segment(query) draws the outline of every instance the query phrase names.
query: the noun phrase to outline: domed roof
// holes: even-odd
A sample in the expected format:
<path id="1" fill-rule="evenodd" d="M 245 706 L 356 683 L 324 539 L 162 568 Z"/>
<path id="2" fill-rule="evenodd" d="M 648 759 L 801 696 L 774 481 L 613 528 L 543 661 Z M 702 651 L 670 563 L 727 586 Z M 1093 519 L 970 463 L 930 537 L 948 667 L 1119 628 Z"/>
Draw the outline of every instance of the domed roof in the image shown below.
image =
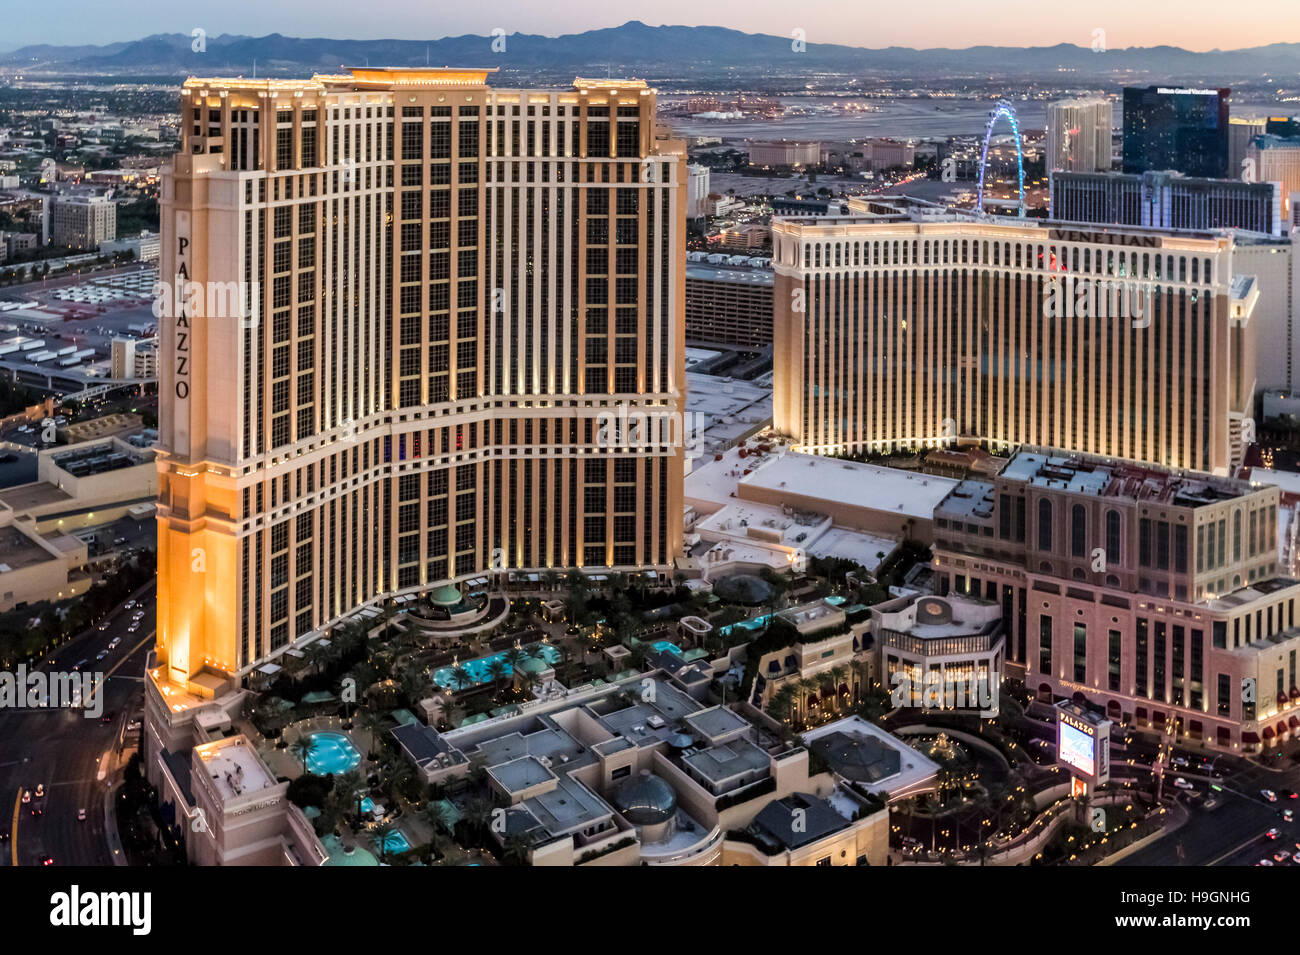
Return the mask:
<path id="1" fill-rule="evenodd" d="M 459 590 L 455 586 L 449 585 L 445 585 L 435 589 L 429 594 L 430 601 L 437 606 L 453 606 L 459 602 L 461 597 Z"/>
<path id="2" fill-rule="evenodd" d="M 671 787 L 659 776 L 643 771 L 641 775 L 625 781 L 614 794 L 614 803 L 628 821 L 639 826 L 660 824 L 674 817 L 676 810 L 676 796 Z"/>
<path id="3" fill-rule="evenodd" d="M 748 605 L 756 605 L 769 599 L 772 595 L 772 587 L 760 577 L 744 574 L 734 574 L 720 579 L 714 582 L 714 593 L 726 599 Z"/>

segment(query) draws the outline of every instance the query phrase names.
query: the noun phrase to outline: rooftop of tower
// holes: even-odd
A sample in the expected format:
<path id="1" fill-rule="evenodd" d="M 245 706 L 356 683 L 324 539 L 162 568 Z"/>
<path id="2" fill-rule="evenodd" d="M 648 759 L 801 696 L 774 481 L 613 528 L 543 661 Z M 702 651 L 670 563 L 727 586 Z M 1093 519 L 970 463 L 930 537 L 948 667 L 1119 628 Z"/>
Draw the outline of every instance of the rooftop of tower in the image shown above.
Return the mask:
<path id="1" fill-rule="evenodd" d="M 286 92 L 319 91 L 341 87 L 391 89 L 424 89 L 486 87 L 491 74 L 498 72 L 498 67 L 483 68 L 473 67 L 344 66 L 338 74 L 315 74 L 304 78 L 210 77 L 188 76 L 183 85 L 184 90 L 229 89 L 271 92 Z M 651 91 L 645 80 L 627 77 L 591 78 L 575 77 L 571 89 L 583 93 L 590 92 Z"/>
<path id="2" fill-rule="evenodd" d="M 1256 491 L 1249 482 L 1200 472 L 1175 470 L 1126 461 L 1052 449 L 1021 446 L 1000 472 L 1001 477 L 1039 486 L 1077 493 L 1194 508 L 1237 498 Z"/>

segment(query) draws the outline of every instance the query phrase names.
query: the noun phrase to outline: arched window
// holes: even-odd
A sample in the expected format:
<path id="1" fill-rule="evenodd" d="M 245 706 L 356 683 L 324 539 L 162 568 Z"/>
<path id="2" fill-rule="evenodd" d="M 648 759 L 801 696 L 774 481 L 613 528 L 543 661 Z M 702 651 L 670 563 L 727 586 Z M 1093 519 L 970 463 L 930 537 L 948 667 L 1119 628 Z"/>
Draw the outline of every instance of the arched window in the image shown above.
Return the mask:
<path id="1" fill-rule="evenodd" d="M 1242 516 L 1240 510 L 1235 510 L 1233 516 L 1232 534 L 1233 562 L 1240 562 L 1242 554 Z"/>
<path id="2" fill-rule="evenodd" d="M 1120 542 L 1121 538 L 1120 531 L 1120 516 L 1117 510 L 1112 509 L 1107 511 L 1105 521 L 1106 545 L 1106 560 L 1108 565 L 1118 566 L 1121 559 Z"/>
<path id="3" fill-rule="evenodd" d="M 1071 553 L 1073 557 L 1083 557 L 1086 553 L 1086 508 L 1081 504 L 1076 503 L 1072 506 L 1071 515 Z"/>
<path id="4" fill-rule="evenodd" d="M 1051 501 L 1047 498 L 1042 498 L 1039 503 L 1038 510 L 1038 545 L 1040 550 L 1050 551 L 1052 547 L 1052 508 Z"/>

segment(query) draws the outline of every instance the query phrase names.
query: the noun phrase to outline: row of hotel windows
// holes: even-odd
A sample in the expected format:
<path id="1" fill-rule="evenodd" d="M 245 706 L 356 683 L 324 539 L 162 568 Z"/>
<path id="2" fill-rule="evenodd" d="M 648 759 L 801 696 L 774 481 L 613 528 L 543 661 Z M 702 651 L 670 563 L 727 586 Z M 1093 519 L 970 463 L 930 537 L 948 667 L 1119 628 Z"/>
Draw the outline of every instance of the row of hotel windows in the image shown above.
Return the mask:
<path id="1" fill-rule="evenodd" d="M 1003 242 L 947 239 L 919 240 L 876 239 L 857 241 L 832 240 L 803 242 L 805 268 L 940 265 L 1008 267 L 1177 282 L 1196 284 L 1211 284 L 1211 259 L 1169 254 L 1165 255 L 1125 250 L 1056 245 L 1052 243 Z"/>
<path id="2" fill-rule="evenodd" d="M 1252 644 L 1295 626 L 1295 597 L 1234 617 L 1230 626 L 1224 619 L 1212 622 L 1212 644 L 1217 649 L 1235 649 Z M 950 580 L 953 591 L 994 602 L 998 600 L 998 590 L 1001 585 L 1004 627 L 1013 651 L 1012 658 L 1025 663 L 1026 587 L 1019 585 L 1000 584 L 995 578 L 982 579 L 972 575 L 954 574 Z M 1105 592 L 1098 594 L 1086 589 L 1066 587 L 1066 596 L 1092 604 L 1099 599 L 1101 604 L 1127 610 L 1133 605 L 1127 596 Z M 1060 595 L 1061 587 L 1046 581 L 1037 581 L 1032 585 L 1035 591 Z M 1013 629 L 1011 625 L 1014 598 L 1019 595 L 1018 625 Z M 948 592 L 949 578 L 945 573 L 938 579 L 941 595 Z"/>
<path id="3" fill-rule="evenodd" d="M 1204 681 L 1203 630 L 1190 628 L 1190 661 L 1185 658 L 1188 629 L 1181 625 L 1139 617 L 1136 621 L 1135 648 L 1135 683 L 1130 695 L 1206 712 L 1203 695 Z M 1241 700 L 1240 720 L 1255 720 L 1257 713 L 1257 699 L 1244 694 L 1228 674 L 1219 673 L 1217 677 L 1214 705 L 1218 716 L 1231 718 L 1233 699 Z M 1124 694 L 1122 685 L 1123 635 L 1119 630 L 1109 629 L 1107 633 L 1107 690 Z M 1072 678 L 1075 683 L 1087 683 L 1087 627 L 1076 622 L 1073 626 Z M 1038 671 L 1052 675 L 1052 617 L 1041 614 Z M 1289 651 L 1287 668 L 1276 668 L 1275 698 L 1280 701 L 1287 698 L 1288 690 L 1296 687 L 1297 651 Z M 1215 621 L 1215 646 L 1222 649 L 1220 629 L 1225 622 Z M 1167 651 L 1173 674 L 1166 674 Z"/>
<path id="4" fill-rule="evenodd" d="M 370 467 L 478 450 L 482 445 L 501 450 L 539 451 L 548 447 L 565 452 L 565 458 L 580 446 L 593 447 L 601 425 L 592 419 L 498 419 L 444 427 L 357 442 L 351 447 L 281 475 L 243 487 L 241 516 L 245 519 L 292 504 L 305 496 L 349 480 L 370 476 Z M 635 481 L 640 464 L 646 457 L 602 454 L 580 458 L 586 483 L 603 485 L 608 478 L 617 485 Z M 397 475 L 404 490 L 400 500 L 408 500 L 419 474 L 428 473 L 432 493 L 443 469 Z M 459 468 L 464 488 L 472 487 L 472 465 L 464 464 Z"/>
<path id="5" fill-rule="evenodd" d="M 389 575 L 390 555 L 383 543 L 392 539 L 393 489 L 397 490 L 396 585 L 403 589 L 485 570 L 475 549 L 487 543 L 488 532 L 479 514 L 479 469 L 473 465 L 458 467 L 453 480 L 448 469 L 403 475 L 378 487 L 363 486 L 352 494 L 351 542 L 354 557 L 341 568 L 334 564 L 341 525 L 336 521 L 343 502 L 336 499 L 242 538 L 241 667 L 249 661 L 250 633 L 258 630 L 263 606 L 263 543 L 269 544 L 269 574 L 264 583 L 269 596 L 269 651 L 277 650 L 290 640 L 289 614 L 294 616 L 294 637 L 312 630 L 319 586 L 322 619 L 341 611 L 334 595 L 339 575 L 349 577 L 349 593 L 343 595 L 344 611 L 371 597 L 371 562 L 375 561 L 373 586 L 380 588 Z M 661 483 L 666 480 L 666 458 L 614 458 L 611 470 L 606 460 L 587 460 L 582 467 L 583 482 L 570 485 L 570 554 L 581 552 L 587 566 L 604 566 L 611 554 L 614 565 L 628 566 L 648 559 L 637 555 L 638 529 L 649 528 L 649 515 L 656 513 L 659 530 L 653 552 L 663 554 L 667 539 L 665 495 L 658 495 L 660 506 L 655 512 L 652 475 Z M 536 529 L 519 527 L 518 494 L 522 494 L 522 513 L 531 513 L 533 493 L 548 499 L 545 470 L 536 489 L 530 472 L 509 467 L 509 485 L 503 485 L 503 462 L 493 463 L 496 492 L 494 549 L 505 554 L 508 567 L 511 555 L 503 550 L 503 513 L 509 513 L 514 535 L 536 539 Z M 339 574 L 315 575 L 314 542 L 324 537 L 328 543 L 331 567 L 339 568 Z M 272 507 L 279 482 L 288 496 L 289 474 L 271 485 Z M 377 526 L 368 518 L 374 507 L 381 517 Z M 263 502 L 263 484 L 255 487 L 258 505 Z M 581 518 L 583 534 L 580 541 L 573 536 Z M 426 556 L 421 564 L 420 540 L 426 541 Z M 244 488 L 245 507 L 250 504 L 250 488 Z M 328 534 L 316 522 L 328 520 Z M 288 544 L 292 526 L 295 546 Z M 607 488 L 607 475 L 617 483 Z M 638 495 L 637 480 L 644 482 Z"/>
<path id="6" fill-rule="evenodd" d="M 992 281 L 976 276 L 937 275 L 935 288 L 918 273 L 879 279 L 858 274 L 810 277 L 803 363 L 805 443 L 861 446 L 889 442 L 876 434 L 903 433 L 910 441 L 941 438 L 939 419 L 956 418 L 957 434 L 978 434 L 991 439 L 1055 443 L 1185 467 L 1209 468 L 1211 299 L 1180 291 L 1154 299 L 1149 328 L 1117 336 L 1121 352 L 1112 357 L 1105 334 L 1088 329 L 1098 318 L 1057 319 L 1024 310 L 1025 302 L 1037 307 L 1042 298 L 1007 276 Z M 1046 360 L 1026 360 L 1024 348 L 1037 339 L 1039 351 L 1067 364 L 1090 385 L 1082 406 L 1058 421 L 1056 405 L 1062 394 L 1054 368 Z M 1148 388 L 1162 379 L 1179 389 L 1179 400 L 1191 407 L 1190 435 L 1183 414 L 1160 414 L 1148 400 Z M 1128 366 L 1119 402 L 1110 400 L 1116 369 Z M 975 347 L 985 362 L 968 369 L 957 352 Z M 971 327 L 971 314 L 1002 315 L 1004 320 Z M 843 354 L 843 342 L 869 342 L 863 354 Z M 1112 447 L 1111 424 L 1128 438 L 1128 447 Z M 920 385 L 919 400 L 904 400 L 903 388 Z M 906 355 L 911 374 L 898 375 L 898 353 Z M 1017 434 L 1019 419 L 1027 414 L 1026 435 Z M 833 384 L 846 378 L 857 387 Z"/>

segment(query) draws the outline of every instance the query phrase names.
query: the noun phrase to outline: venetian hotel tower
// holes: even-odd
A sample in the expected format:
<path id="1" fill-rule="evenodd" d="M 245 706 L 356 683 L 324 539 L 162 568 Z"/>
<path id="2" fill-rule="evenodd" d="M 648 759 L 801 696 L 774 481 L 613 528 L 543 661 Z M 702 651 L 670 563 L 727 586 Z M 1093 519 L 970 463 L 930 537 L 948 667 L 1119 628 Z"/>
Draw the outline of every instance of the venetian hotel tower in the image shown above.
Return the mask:
<path id="1" fill-rule="evenodd" d="M 157 636 L 152 681 L 176 699 L 202 699 L 360 607 L 497 572 L 579 568 L 669 571 L 681 547 L 682 450 L 665 444 L 598 441 L 599 421 L 620 409 L 679 415 L 684 404 L 684 149 L 655 128 L 655 92 L 638 80 L 580 80 L 565 90 L 494 90 L 484 69 L 366 69 L 302 80 L 189 79 L 182 91 L 182 146 L 162 184 L 162 278 L 199 295 L 177 294 L 161 320 Z"/>

